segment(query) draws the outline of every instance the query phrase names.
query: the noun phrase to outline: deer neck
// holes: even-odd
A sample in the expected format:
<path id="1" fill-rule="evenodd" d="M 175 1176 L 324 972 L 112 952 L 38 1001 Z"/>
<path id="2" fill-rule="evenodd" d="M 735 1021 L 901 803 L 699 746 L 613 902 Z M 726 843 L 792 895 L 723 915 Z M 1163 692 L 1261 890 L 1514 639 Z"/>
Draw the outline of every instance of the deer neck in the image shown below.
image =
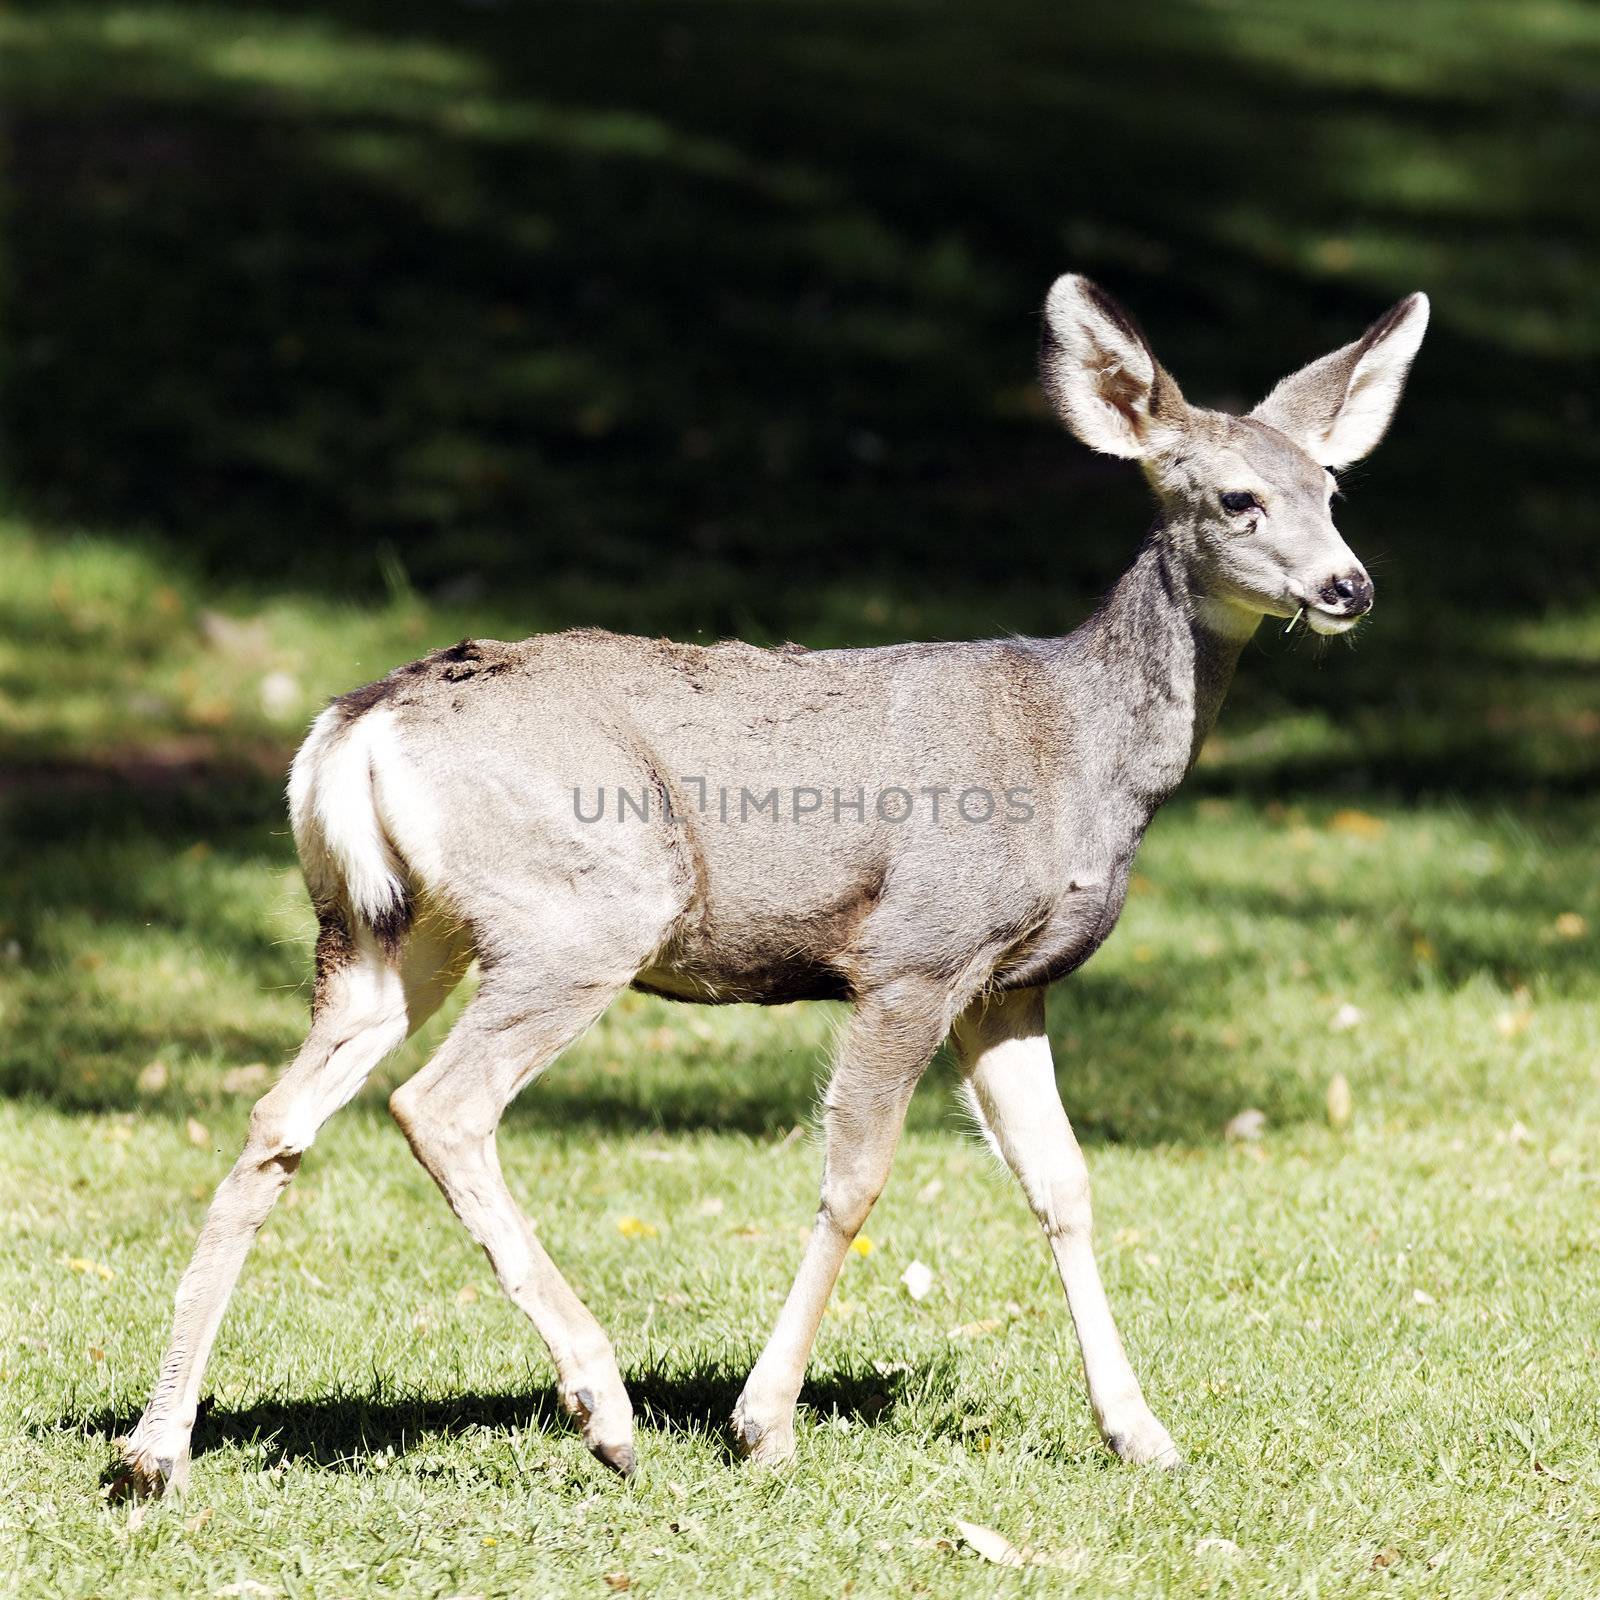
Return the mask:
<path id="1" fill-rule="evenodd" d="M 1259 620 L 1196 594 L 1182 541 L 1158 525 L 1095 614 L 1063 644 L 1070 675 L 1066 689 L 1074 704 L 1074 722 L 1090 734 L 1096 748 L 1110 758 L 1111 769 L 1151 811 L 1162 803 L 1188 773 L 1215 721 L 1242 650 Z"/>

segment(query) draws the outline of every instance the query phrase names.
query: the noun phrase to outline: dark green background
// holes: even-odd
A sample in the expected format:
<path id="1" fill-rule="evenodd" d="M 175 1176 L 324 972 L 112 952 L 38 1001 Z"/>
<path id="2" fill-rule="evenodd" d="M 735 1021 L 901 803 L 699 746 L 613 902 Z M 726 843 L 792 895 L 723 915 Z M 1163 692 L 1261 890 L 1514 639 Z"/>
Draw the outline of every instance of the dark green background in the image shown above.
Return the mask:
<path id="1" fill-rule="evenodd" d="M 1144 5 L 803 3 L 339 3 L 261 8 L 23 4 L 7 24 L 10 268 L 4 317 L 6 490 L 15 513 L 52 538 L 83 528 L 154 549 L 191 588 L 239 611 L 278 597 L 418 597 L 478 632 L 590 623 L 681 635 L 831 643 L 1066 630 L 1129 559 L 1150 513 L 1137 473 L 1069 441 L 1046 412 L 1033 378 L 1041 296 L 1061 269 L 1092 273 L 1133 307 L 1192 399 L 1247 407 L 1285 371 L 1349 338 L 1403 292 L 1429 290 L 1435 318 L 1396 426 L 1373 460 L 1350 473 L 1341 525 L 1378 580 L 1379 608 L 1355 652 L 1242 675 L 1237 712 L 1397 713 L 1392 737 L 1256 774 L 1266 788 L 1344 781 L 1395 791 L 1594 786 L 1596 738 L 1572 738 L 1595 676 L 1591 651 L 1514 633 L 1516 621 L 1590 615 L 1600 583 L 1595 376 L 1600 63 L 1587 6 L 1360 1 L 1333 9 L 1296 0 Z M 1524 710 L 1507 736 L 1506 699 L 1564 704 L 1560 758 L 1531 773 Z M 1264 630 L 1269 655 L 1303 650 Z"/>
<path id="2" fill-rule="evenodd" d="M 208 572 L 270 585 L 374 587 L 390 561 L 421 588 L 608 586 L 607 621 L 774 635 L 813 624 L 820 586 L 870 583 L 970 620 L 971 630 L 1050 627 L 1061 597 L 1094 591 L 1123 563 L 1146 515 L 1134 475 L 1060 438 L 1031 391 L 1038 303 L 1057 271 L 1092 273 L 1134 307 L 1192 398 L 1247 405 L 1286 369 L 1353 334 L 1402 291 L 1430 290 L 1437 316 L 1396 433 L 1359 482 L 1346 522 L 1379 571 L 1384 601 L 1490 610 L 1570 601 L 1597 586 L 1593 347 L 1600 70 L 1526 7 L 1235 5 L 765 3 L 349 4 L 272 7 L 326 30 L 325 75 L 252 57 L 247 24 L 214 7 L 168 5 L 166 28 L 106 37 L 97 7 L 18 6 L 41 31 L 10 55 L 9 475 L 19 497 L 54 518 L 164 538 Z"/>

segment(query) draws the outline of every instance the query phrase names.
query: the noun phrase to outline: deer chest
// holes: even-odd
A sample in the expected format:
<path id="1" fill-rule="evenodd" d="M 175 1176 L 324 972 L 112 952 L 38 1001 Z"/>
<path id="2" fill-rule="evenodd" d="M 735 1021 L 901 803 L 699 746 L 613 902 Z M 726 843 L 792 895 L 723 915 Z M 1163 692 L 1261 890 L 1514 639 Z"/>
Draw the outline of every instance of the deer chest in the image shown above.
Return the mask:
<path id="1" fill-rule="evenodd" d="M 1011 989 L 1049 984 L 1077 969 L 1098 949 L 1113 929 L 1126 901 L 1132 853 L 1109 864 L 1104 870 L 1074 873 L 1042 922 L 1004 961 L 996 975 L 1000 988 Z"/>

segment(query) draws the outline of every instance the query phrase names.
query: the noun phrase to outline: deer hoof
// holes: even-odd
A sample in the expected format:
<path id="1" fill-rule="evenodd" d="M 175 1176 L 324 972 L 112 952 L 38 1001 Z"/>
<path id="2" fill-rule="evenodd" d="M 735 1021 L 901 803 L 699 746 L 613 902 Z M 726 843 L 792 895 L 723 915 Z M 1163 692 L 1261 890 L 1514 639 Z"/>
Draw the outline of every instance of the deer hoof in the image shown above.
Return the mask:
<path id="1" fill-rule="evenodd" d="M 618 1383 L 613 1391 L 582 1386 L 573 1388 L 562 1396 L 566 1408 L 579 1424 L 585 1445 L 598 1460 L 622 1476 L 631 1477 L 636 1472 L 637 1458 L 632 1439 L 632 1411 L 625 1392 Z"/>
<path id="2" fill-rule="evenodd" d="M 1109 1450 L 1120 1459 L 1131 1464 L 1155 1466 L 1164 1470 L 1180 1470 L 1183 1465 L 1181 1455 L 1166 1429 L 1151 1416 L 1147 1416 L 1132 1427 L 1106 1432 L 1105 1442 Z"/>
<path id="3" fill-rule="evenodd" d="M 764 1424 L 745 1414 L 741 1405 L 734 1413 L 731 1423 L 733 1446 L 742 1457 L 759 1466 L 778 1467 L 792 1459 L 796 1448 L 792 1422 Z"/>
<path id="4" fill-rule="evenodd" d="M 588 1446 L 594 1457 L 624 1478 L 633 1478 L 637 1470 L 637 1455 L 632 1442 L 608 1444 L 596 1441 Z"/>
<path id="5" fill-rule="evenodd" d="M 190 1452 L 187 1445 L 170 1455 L 161 1455 L 137 1444 L 130 1438 L 113 1440 L 113 1458 L 107 1475 L 108 1497 L 115 1501 L 140 1501 L 181 1495 L 189 1482 Z"/>

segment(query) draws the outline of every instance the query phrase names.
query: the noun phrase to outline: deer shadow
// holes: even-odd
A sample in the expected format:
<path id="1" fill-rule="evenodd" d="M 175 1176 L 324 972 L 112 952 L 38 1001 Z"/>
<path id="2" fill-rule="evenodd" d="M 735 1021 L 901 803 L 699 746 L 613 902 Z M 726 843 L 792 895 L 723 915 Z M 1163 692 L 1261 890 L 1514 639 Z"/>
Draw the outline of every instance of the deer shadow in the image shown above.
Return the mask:
<path id="1" fill-rule="evenodd" d="M 500 1390 L 427 1397 L 399 1393 L 380 1380 L 367 1392 L 347 1391 L 302 1398 L 277 1395 L 234 1406 L 202 1399 L 193 1436 L 193 1457 L 232 1447 L 261 1447 L 264 1467 L 305 1464 L 333 1472 L 362 1471 L 378 1457 L 404 1455 L 427 1445 L 480 1431 L 510 1434 L 522 1429 L 548 1436 L 572 1428 L 553 1384 L 531 1381 Z M 727 1461 L 737 1459 L 725 1427 L 748 1371 L 714 1355 L 686 1369 L 639 1368 L 623 1374 L 638 1422 L 649 1430 L 707 1436 L 717 1442 Z M 896 1408 L 913 1384 L 926 1381 L 928 1372 L 909 1367 L 881 1374 L 870 1368 L 841 1367 L 808 1376 L 799 1402 L 817 1416 L 873 1425 Z M 120 1408 L 60 1417 L 54 1425 L 109 1442 L 132 1431 L 139 1414 Z"/>

